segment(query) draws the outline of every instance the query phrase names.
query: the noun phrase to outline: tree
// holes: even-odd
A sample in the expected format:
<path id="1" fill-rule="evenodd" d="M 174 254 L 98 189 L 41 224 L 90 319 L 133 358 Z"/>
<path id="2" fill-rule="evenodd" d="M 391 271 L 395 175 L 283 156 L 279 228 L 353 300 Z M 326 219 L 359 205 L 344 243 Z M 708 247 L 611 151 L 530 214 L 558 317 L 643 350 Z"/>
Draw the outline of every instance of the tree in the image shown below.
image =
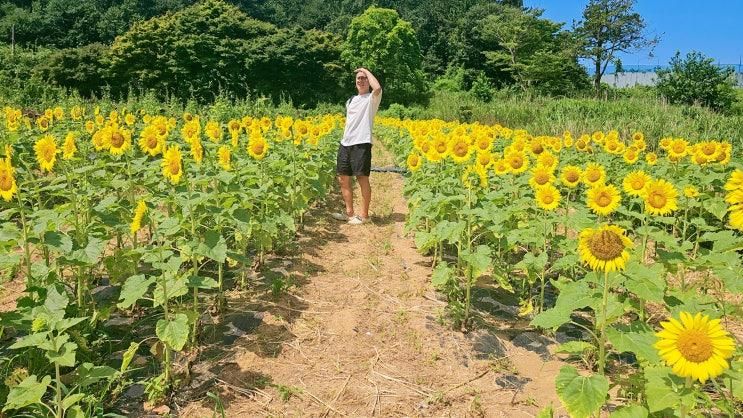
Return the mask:
<path id="1" fill-rule="evenodd" d="M 599 95 L 601 79 L 609 63 L 613 61 L 618 52 L 631 52 L 654 47 L 659 40 L 656 36 L 651 38 L 643 34 L 646 26 L 644 19 L 634 9 L 635 0 L 590 0 L 583 12 L 583 19 L 576 25 L 575 32 L 583 43 L 582 56 L 591 60 L 594 67 L 594 85 L 597 97 Z"/>
<path id="2" fill-rule="evenodd" d="M 110 70 L 114 84 L 122 89 L 130 85 L 156 91 L 163 95 L 172 94 L 182 98 L 193 97 L 204 100 L 211 100 L 220 90 L 243 96 L 249 84 L 249 75 L 245 67 L 245 57 L 250 55 L 251 45 L 263 37 L 275 34 L 278 30 L 275 26 L 250 18 L 234 6 L 218 0 L 206 0 L 177 12 L 137 23 L 126 33 L 116 39 L 111 48 L 110 57 Z"/>
<path id="3" fill-rule="evenodd" d="M 532 88 L 548 94 L 562 94 L 584 86 L 586 81 L 585 72 L 577 62 L 577 45 L 571 33 L 561 31 L 562 24 L 541 18 L 542 9 L 532 9 L 524 10 L 512 7 L 502 7 L 498 12 L 489 14 L 477 22 L 475 26 L 484 47 L 483 52 L 487 64 L 509 74 L 514 82 L 525 91 Z"/>
<path id="4" fill-rule="evenodd" d="M 365 67 L 370 69 L 383 85 L 386 104 L 395 103 L 408 104 L 424 102 L 427 98 L 428 89 L 422 69 L 422 57 L 414 29 L 410 23 L 401 19 L 395 10 L 374 7 L 370 7 L 362 14 L 352 20 L 341 55 L 342 60 L 350 68 Z M 350 73 L 347 80 L 353 80 Z"/>
<path id="5" fill-rule="evenodd" d="M 661 69 L 657 71 L 658 77 L 657 89 L 670 103 L 697 104 L 721 111 L 729 110 L 736 99 L 732 76 L 734 72 L 732 68 L 720 68 L 714 65 L 712 58 L 708 58 L 698 52 L 692 51 L 686 55 L 685 59 L 681 58 L 680 52 L 677 52 L 671 60 L 669 69 Z"/>

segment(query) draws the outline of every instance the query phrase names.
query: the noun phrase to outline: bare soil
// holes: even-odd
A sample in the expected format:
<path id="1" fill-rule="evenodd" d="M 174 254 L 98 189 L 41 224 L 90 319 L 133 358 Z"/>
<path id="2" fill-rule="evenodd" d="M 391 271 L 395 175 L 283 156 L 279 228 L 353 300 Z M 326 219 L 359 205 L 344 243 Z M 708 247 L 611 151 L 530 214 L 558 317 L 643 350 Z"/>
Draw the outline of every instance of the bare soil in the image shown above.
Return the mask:
<path id="1" fill-rule="evenodd" d="M 517 328 L 514 314 L 519 307 L 505 305 L 483 292 L 479 298 L 480 306 L 499 309 L 506 317 L 494 328 L 492 323 L 463 334 L 441 320 L 445 303 L 438 299 L 430 284 L 431 260 L 418 253 L 411 237 L 403 232 L 408 207 L 402 193 L 403 179 L 395 173 L 372 173 L 372 223 L 354 227 L 331 219 L 328 214 L 343 207 L 338 195 L 310 213 L 298 238 L 298 252 L 270 260 L 256 281 L 280 280 L 294 285 L 275 300 L 269 293 L 253 296 L 255 328 L 241 334 L 228 346 L 221 344 L 213 351 L 207 347 L 191 370 L 191 387 L 182 395 L 191 399 L 170 412 L 185 417 L 206 417 L 220 410 L 214 396 L 207 396 L 206 391 L 217 394 L 227 417 L 286 416 L 438 416 L 532 417 L 549 404 L 564 415 L 555 392 L 554 379 L 563 363 L 550 354 L 555 342 L 535 332 Z M 389 155 L 379 144 L 374 146 L 374 165 L 393 165 Z M 236 298 L 229 301 L 232 308 L 246 303 Z"/>

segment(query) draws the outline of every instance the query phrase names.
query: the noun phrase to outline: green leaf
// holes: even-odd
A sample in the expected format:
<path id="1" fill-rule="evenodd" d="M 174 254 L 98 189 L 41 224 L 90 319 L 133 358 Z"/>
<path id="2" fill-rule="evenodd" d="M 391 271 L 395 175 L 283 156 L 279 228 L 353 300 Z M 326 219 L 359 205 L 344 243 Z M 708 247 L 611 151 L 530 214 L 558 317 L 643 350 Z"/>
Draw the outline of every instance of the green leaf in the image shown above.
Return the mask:
<path id="1" fill-rule="evenodd" d="M 129 347 L 124 353 L 122 357 L 122 363 L 120 369 L 120 373 L 125 373 L 128 369 L 128 368 L 136 353 L 139 348 L 140 344 L 139 343 L 131 342 Z"/>
<path id="2" fill-rule="evenodd" d="M 70 407 L 74 405 L 86 396 L 87 395 L 82 393 L 78 393 L 76 394 L 72 394 L 63 399 L 62 404 L 63 409 L 66 410 L 70 408 Z"/>
<path id="3" fill-rule="evenodd" d="M 172 349 L 176 351 L 180 351 L 187 341 L 189 333 L 188 319 L 185 314 L 176 314 L 174 320 L 170 321 L 163 319 L 159 320 L 156 325 L 156 334 L 158 338 Z"/>
<path id="4" fill-rule="evenodd" d="M 536 417 L 537 418 L 553 418 L 554 414 L 554 410 L 551 404 L 550 404 L 539 411 Z"/>
<path id="5" fill-rule="evenodd" d="M 439 288 L 445 285 L 450 281 L 453 276 L 453 271 L 448 265 L 448 264 L 442 261 L 438 263 L 432 274 L 431 280 L 434 287 Z"/>
<path id="6" fill-rule="evenodd" d="M 661 366 L 647 366 L 644 374 L 646 379 L 645 392 L 648 408 L 650 413 L 667 410 L 676 410 L 682 401 L 682 397 L 688 397 L 690 393 L 680 394 L 684 384 L 684 380 L 672 374 L 671 367 Z M 686 403 L 689 404 L 688 398 Z"/>
<path id="7" fill-rule="evenodd" d="M 41 344 L 46 341 L 50 334 L 49 332 L 41 332 L 28 335 L 20 338 L 13 344 L 8 348 L 15 349 L 31 347 L 37 347 Z"/>
<path id="8" fill-rule="evenodd" d="M 610 418 L 648 418 L 648 413 L 647 409 L 642 406 L 638 405 L 627 405 L 629 406 L 624 406 L 611 413 Z"/>
<path id="9" fill-rule="evenodd" d="M 67 410 L 65 414 L 65 418 L 87 418 L 84 412 L 80 406 L 78 405 L 74 405 L 71 409 Z"/>
<path id="10" fill-rule="evenodd" d="M 474 252 L 463 250 L 460 254 L 461 259 L 472 268 L 473 276 L 477 278 L 490 268 L 492 262 L 491 255 L 491 251 L 489 247 L 485 245 L 479 245 Z"/>
<path id="11" fill-rule="evenodd" d="M 54 285 L 47 286 L 47 295 L 43 307 L 45 312 L 55 321 L 63 319 L 65 314 L 65 310 L 69 303 L 69 299 L 66 293 L 59 293 Z"/>
<path id="12" fill-rule="evenodd" d="M 641 360 L 654 364 L 659 363 L 661 359 L 653 345 L 658 340 L 653 330 L 643 323 L 633 323 L 630 325 L 618 325 L 606 328 L 606 335 L 611 343 L 618 352 L 632 352 Z"/>
<path id="13" fill-rule="evenodd" d="M 71 238 L 67 235 L 56 231 L 48 231 L 44 233 L 44 244 L 62 253 L 67 253 L 72 251 L 73 245 Z"/>
<path id="14" fill-rule="evenodd" d="M 719 221 L 723 221 L 724 218 L 727 212 L 727 205 L 722 197 L 713 197 L 705 201 L 704 208 L 711 214 L 716 217 Z"/>
<path id="15" fill-rule="evenodd" d="M 56 351 L 47 350 L 45 354 L 48 359 L 53 363 L 55 363 L 63 367 L 73 367 L 75 364 L 75 358 L 76 354 L 77 344 L 70 342 L 66 342 Z"/>
<path id="16" fill-rule="evenodd" d="M 187 283 L 184 277 L 180 276 L 173 277 L 169 275 L 165 275 L 167 276 L 164 289 L 161 280 L 157 280 L 157 285 L 153 293 L 154 303 L 155 307 L 162 305 L 165 300 L 185 295 L 188 291 Z M 167 290 L 167 296 L 164 291 L 164 290 Z"/>
<path id="17" fill-rule="evenodd" d="M 213 289 L 218 287 L 219 285 L 217 281 L 211 278 L 204 277 L 198 276 L 189 276 L 188 281 L 188 287 L 190 288 L 209 289 Z"/>
<path id="18" fill-rule="evenodd" d="M 88 317 L 80 317 L 78 318 L 65 318 L 56 322 L 54 325 L 54 329 L 61 333 L 74 326 L 88 319 Z"/>
<path id="19" fill-rule="evenodd" d="M 167 218 L 158 224 L 156 230 L 158 235 L 167 237 L 175 234 L 180 231 L 180 225 L 177 219 L 173 218 Z"/>
<path id="20" fill-rule="evenodd" d="M 128 278 L 121 289 L 119 300 L 121 301 L 116 305 L 121 309 L 127 309 L 136 303 L 136 301 L 146 294 L 151 284 L 155 282 L 155 277 L 146 278 L 144 275 L 136 275 Z"/>
<path id="21" fill-rule="evenodd" d="M 117 375 L 117 371 L 109 366 L 95 366 L 91 363 L 84 363 L 77 368 L 77 378 L 76 383 L 84 387 L 98 382 L 102 380 L 107 380 L 111 379 Z"/>
<path id="22" fill-rule="evenodd" d="M 576 355 L 580 356 L 587 351 L 593 351 L 596 349 L 594 345 L 590 343 L 583 341 L 571 341 L 564 343 L 557 347 L 556 353 L 563 353 L 572 355 Z"/>
<path id="23" fill-rule="evenodd" d="M 662 301 L 665 293 L 666 271 L 662 264 L 644 265 L 632 260 L 627 266 L 626 270 L 622 273 L 625 278 L 625 287 L 630 291 L 637 295 L 638 297 L 647 301 Z"/>
<path id="24" fill-rule="evenodd" d="M 722 231 L 704 233 L 700 239 L 701 242 L 709 241 L 713 242 L 713 251 L 718 252 L 724 252 L 742 249 L 743 247 L 743 241 L 734 232 L 727 230 Z"/>
<path id="25" fill-rule="evenodd" d="M 563 366 L 555 380 L 558 396 L 568 412 L 574 418 L 587 418 L 598 412 L 601 407 L 604 403 L 609 390 L 609 382 L 603 375 L 594 375 L 587 377 L 579 375 L 576 369 L 571 366 Z"/>
<path id="26" fill-rule="evenodd" d="M 37 379 L 36 375 L 30 375 L 23 380 L 19 385 L 12 388 L 9 391 L 3 411 L 6 411 L 14 409 L 20 409 L 30 405 L 40 403 L 42 398 L 46 391 L 51 381 L 51 376 L 44 376 L 40 383 Z"/>
<path id="27" fill-rule="evenodd" d="M 218 232 L 209 230 L 205 234 L 203 243 L 202 241 L 197 249 L 198 254 L 202 255 L 223 264 L 226 258 L 227 248 L 225 239 Z"/>
<path id="28" fill-rule="evenodd" d="M 596 295 L 595 291 L 590 288 L 586 279 L 562 284 L 559 282 L 554 282 L 560 291 L 555 307 L 540 313 L 532 320 L 530 325 L 548 329 L 554 329 L 570 321 L 570 316 L 574 310 L 584 308 L 593 304 L 600 300 Z"/>

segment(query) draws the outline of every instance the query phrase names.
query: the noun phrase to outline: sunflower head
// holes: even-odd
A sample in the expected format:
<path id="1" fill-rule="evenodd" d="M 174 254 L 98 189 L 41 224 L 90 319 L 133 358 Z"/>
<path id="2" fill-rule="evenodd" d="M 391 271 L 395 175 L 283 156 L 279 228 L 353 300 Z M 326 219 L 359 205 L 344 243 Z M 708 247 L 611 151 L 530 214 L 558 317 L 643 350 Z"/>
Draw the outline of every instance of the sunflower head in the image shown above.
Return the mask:
<path id="1" fill-rule="evenodd" d="M 560 177 L 562 184 L 568 187 L 572 188 L 576 187 L 579 183 L 582 176 L 582 172 L 580 168 L 573 165 L 569 165 L 564 167 L 561 173 Z"/>
<path id="2" fill-rule="evenodd" d="M 601 184 L 605 181 L 606 173 L 604 167 L 596 163 L 588 163 L 583 173 L 583 180 L 586 185 L 591 186 Z"/>
<path id="3" fill-rule="evenodd" d="M 641 196 L 651 178 L 648 174 L 641 170 L 637 170 L 630 173 L 624 178 L 623 183 L 623 190 L 628 194 L 632 196 Z"/>
<path id="4" fill-rule="evenodd" d="M 548 211 L 552 211 L 556 209 L 559 205 L 561 196 L 557 188 L 551 184 L 546 185 L 536 189 L 535 195 L 537 206 L 543 209 Z"/>
<path id="5" fill-rule="evenodd" d="M 509 167 L 509 172 L 516 174 L 522 173 L 528 169 L 529 164 L 529 160 L 523 152 L 519 151 L 512 151 L 507 153 L 504 157 Z"/>
<path id="6" fill-rule="evenodd" d="M 695 315 L 682 311 L 679 315 L 679 319 L 671 318 L 667 321 L 660 323 L 663 329 L 655 335 L 659 339 L 654 345 L 660 356 L 672 369 L 677 376 L 695 379 L 703 383 L 722 374 L 729 366 L 728 360 L 733 354 L 735 350 L 735 342 L 726 331 L 722 328 L 720 319 L 711 319 L 706 315 L 699 313 Z"/>
<path id="7" fill-rule="evenodd" d="M 170 147 L 165 151 L 162 163 L 162 171 L 165 178 L 169 180 L 173 184 L 178 184 L 183 173 L 181 152 L 178 146 L 175 145 Z"/>
<path id="8" fill-rule="evenodd" d="M 645 158 L 647 163 L 652 166 L 656 164 L 657 162 L 657 154 L 653 152 L 650 152 L 646 154 Z"/>
<path id="9" fill-rule="evenodd" d="M 222 145 L 218 150 L 218 163 L 220 167 L 227 171 L 231 170 L 231 152 L 228 146 Z"/>
<path id="10" fill-rule="evenodd" d="M 535 189 L 553 183 L 556 179 L 552 172 L 549 168 L 539 165 L 537 165 L 532 171 L 532 175 L 528 183 Z"/>
<path id="11" fill-rule="evenodd" d="M 262 160 L 267 153 L 269 148 L 268 144 L 262 136 L 257 136 L 252 138 L 251 138 L 248 144 L 248 152 L 251 157 L 257 160 Z"/>
<path id="12" fill-rule="evenodd" d="M 589 266 L 592 270 L 597 271 L 609 272 L 623 270 L 629 257 L 628 249 L 632 247 L 632 242 L 629 238 L 625 236 L 625 231 L 620 227 L 613 225 L 604 225 L 596 229 L 588 228 L 581 231 L 579 239 L 579 252 L 581 261 Z"/>
<path id="13" fill-rule="evenodd" d="M 599 184 L 587 190 L 587 205 L 593 212 L 599 215 L 608 215 L 615 211 L 618 207 L 621 199 L 620 194 L 616 187 L 612 185 Z"/>
<path id="14" fill-rule="evenodd" d="M 37 141 L 34 147 L 37 161 L 42 171 L 46 171 L 51 172 L 56 161 L 57 146 L 55 138 L 50 135 L 46 135 Z"/>
<path id="15" fill-rule="evenodd" d="M 652 215 L 665 215 L 677 210 L 677 199 L 678 193 L 675 187 L 670 183 L 664 179 L 660 179 L 649 182 L 642 196 L 645 204 L 645 211 Z"/>
<path id="16" fill-rule="evenodd" d="M 421 166 L 422 164 L 422 159 L 420 155 L 416 153 L 412 153 L 408 155 L 407 160 L 407 165 L 410 171 L 413 172 L 417 171 Z"/>
<path id="17" fill-rule="evenodd" d="M 17 192 L 17 185 L 12 165 L 10 159 L 8 158 L 0 160 L 0 196 L 6 201 L 10 201 Z"/>

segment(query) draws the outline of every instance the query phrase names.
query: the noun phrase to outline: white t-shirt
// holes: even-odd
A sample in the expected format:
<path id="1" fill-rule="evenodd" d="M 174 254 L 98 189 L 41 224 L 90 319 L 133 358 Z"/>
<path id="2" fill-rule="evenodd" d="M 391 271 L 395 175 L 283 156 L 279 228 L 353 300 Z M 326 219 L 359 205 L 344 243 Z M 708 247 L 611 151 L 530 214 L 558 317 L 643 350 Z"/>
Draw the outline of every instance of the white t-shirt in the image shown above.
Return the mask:
<path id="1" fill-rule="evenodd" d="M 371 93 L 353 96 L 347 103 L 347 113 L 344 134 L 340 144 L 348 146 L 372 142 L 372 130 L 373 122 L 381 101 L 381 91 L 379 95 L 375 96 Z"/>

